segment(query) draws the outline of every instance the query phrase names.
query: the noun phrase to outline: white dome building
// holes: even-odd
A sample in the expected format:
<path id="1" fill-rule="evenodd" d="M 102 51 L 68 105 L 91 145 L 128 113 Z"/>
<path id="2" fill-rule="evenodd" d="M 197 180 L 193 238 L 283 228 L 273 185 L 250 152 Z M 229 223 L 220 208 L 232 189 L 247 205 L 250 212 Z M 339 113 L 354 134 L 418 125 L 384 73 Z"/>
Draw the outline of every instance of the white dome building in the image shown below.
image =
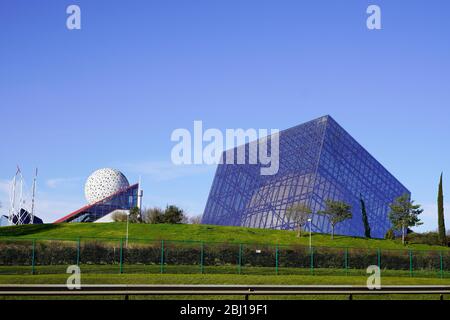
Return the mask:
<path id="1" fill-rule="evenodd" d="M 127 188 L 130 186 L 128 181 L 124 174 L 119 171 L 115 169 L 109 168 L 104 168 L 94 171 L 88 178 L 85 185 L 85 196 L 88 203 L 91 204 L 95 203 L 101 200 Z"/>
<path id="2" fill-rule="evenodd" d="M 82 207 L 55 221 L 55 223 L 60 223 L 67 222 L 71 223 L 90 222 L 113 222 L 115 213 L 128 214 L 132 208 L 136 207 L 141 208 L 143 192 L 140 188 L 140 182 L 130 185 L 125 175 L 116 169 L 108 168 L 104 168 L 94 171 L 88 178 L 85 185 L 85 195 L 88 205 Z"/>

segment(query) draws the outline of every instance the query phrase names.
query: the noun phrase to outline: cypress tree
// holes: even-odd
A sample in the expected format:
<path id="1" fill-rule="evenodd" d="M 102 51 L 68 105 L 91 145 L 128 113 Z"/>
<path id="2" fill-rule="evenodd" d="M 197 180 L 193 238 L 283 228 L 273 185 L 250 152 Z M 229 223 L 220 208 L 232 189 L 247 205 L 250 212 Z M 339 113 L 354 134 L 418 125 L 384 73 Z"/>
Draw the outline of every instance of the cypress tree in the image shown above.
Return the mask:
<path id="1" fill-rule="evenodd" d="M 360 198 L 362 214 L 362 218 L 364 227 L 365 235 L 366 238 L 371 238 L 371 231 L 368 220 L 365 204 L 364 199 L 363 201 L 362 196 L 360 193 Z"/>
<path id="2" fill-rule="evenodd" d="M 438 230 L 439 240 L 442 245 L 447 245 L 446 232 L 445 228 L 444 215 L 444 204 L 443 187 L 442 182 L 443 174 L 441 173 L 439 185 L 438 190 L 437 207 L 438 205 Z"/>

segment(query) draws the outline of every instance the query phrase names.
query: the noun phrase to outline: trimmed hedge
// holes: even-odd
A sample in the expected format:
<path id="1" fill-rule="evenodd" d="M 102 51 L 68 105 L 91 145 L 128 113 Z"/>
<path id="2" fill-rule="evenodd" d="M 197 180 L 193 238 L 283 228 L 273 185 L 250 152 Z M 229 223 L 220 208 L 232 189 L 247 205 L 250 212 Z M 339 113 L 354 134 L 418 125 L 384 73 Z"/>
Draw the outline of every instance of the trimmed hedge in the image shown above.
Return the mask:
<path id="1" fill-rule="evenodd" d="M 238 265 L 240 256 L 241 266 L 262 267 L 275 267 L 277 259 L 279 268 L 310 268 L 312 259 L 314 268 L 340 268 L 365 269 L 370 265 L 378 265 L 378 255 L 377 250 L 362 249 L 350 249 L 315 247 L 312 258 L 308 247 L 297 246 L 279 247 L 278 252 L 275 246 L 242 245 L 241 255 L 239 245 L 225 244 L 205 244 L 195 243 L 167 242 L 164 246 L 164 263 L 168 265 L 199 265 L 201 261 L 201 254 L 203 250 L 203 266 L 215 266 Z M 76 241 L 37 241 L 34 246 L 35 265 L 69 265 L 77 263 L 78 245 Z M 84 241 L 80 243 L 79 260 L 80 264 L 114 265 L 120 263 L 120 243 L 93 241 Z M 33 243 L 30 241 L 0 242 L 0 266 L 24 266 L 31 265 Z M 130 243 L 127 249 L 123 244 L 122 259 L 124 264 L 161 264 L 161 246 L 160 242 L 145 244 Z M 383 250 L 380 257 L 381 269 L 386 270 L 409 270 L 410 266 L 409 250 Z M 440 252 L 413 251 L 412 256 L 412 265 L 414 270 L 440 270 L 441 262 Z M 445 252 L 442 256 L 443 270 L 450 270 L 450 254 Z"/>

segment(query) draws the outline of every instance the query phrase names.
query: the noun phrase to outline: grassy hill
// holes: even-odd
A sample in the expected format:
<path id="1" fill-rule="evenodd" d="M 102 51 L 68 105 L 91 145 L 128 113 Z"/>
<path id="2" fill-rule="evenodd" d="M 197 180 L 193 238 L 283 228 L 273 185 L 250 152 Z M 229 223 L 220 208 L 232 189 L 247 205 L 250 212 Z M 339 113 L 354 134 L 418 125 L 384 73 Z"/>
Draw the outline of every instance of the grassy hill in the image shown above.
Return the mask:
<path id="1" fill-rule="evenodd" d="M 170 240 L 240 243 L 277 244 L 283 245 L 293 244 L 309 246 L 309 234 L 305 233 L 302 238 L 297 238 L 294 231 L 276 230 L 207 225 L 167 224 L 129 224 L 129 239 Z M 37 239 L 75 239 L 79 237 L 90 238 L 113 238 L 118 239 L 126 235 L 126 223 L 63 223 L 61 224 L 29 225 L 5 227 L 0 228 L 0 242 L 6 238 Z M 411 244 L 403 246 L 399 240 L 387 240 L 367 239 L 344 236 L 335 236 L 335 240 L 331 240 L 329 235 L 319 234 L 312 234 L 313 246 L 345 247 L 356 248 L 403 249 L 407 248 L 419 250 L 450 250 L 446 247 L 421 244 Z"/>

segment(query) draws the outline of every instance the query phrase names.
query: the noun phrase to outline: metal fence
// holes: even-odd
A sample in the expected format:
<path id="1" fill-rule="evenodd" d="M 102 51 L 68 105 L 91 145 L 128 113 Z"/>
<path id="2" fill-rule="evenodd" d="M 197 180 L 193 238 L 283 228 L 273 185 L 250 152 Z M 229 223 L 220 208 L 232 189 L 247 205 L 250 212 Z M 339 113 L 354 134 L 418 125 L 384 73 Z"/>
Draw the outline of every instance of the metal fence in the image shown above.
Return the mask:
<path id="1" fill-rule="evenodd" d="M 130 239 L 79 238 L 74 240 L 24 239 L 0 239 L 0 274 L 51 274 L 66 273 L 68 265 L 79 265 L 83 273 L 189 273 L 214 274 L 321 275 L 366 275 L 366 268 L 371 265 L 379 266 L 383 275 L 429 277 L 450 277 L 450 251 L 432 251 L 404 249 L 400 250 L 327 247 L 291 245 L 275 245 L 248 243 L 221 243 L 209 242 Z"/>

